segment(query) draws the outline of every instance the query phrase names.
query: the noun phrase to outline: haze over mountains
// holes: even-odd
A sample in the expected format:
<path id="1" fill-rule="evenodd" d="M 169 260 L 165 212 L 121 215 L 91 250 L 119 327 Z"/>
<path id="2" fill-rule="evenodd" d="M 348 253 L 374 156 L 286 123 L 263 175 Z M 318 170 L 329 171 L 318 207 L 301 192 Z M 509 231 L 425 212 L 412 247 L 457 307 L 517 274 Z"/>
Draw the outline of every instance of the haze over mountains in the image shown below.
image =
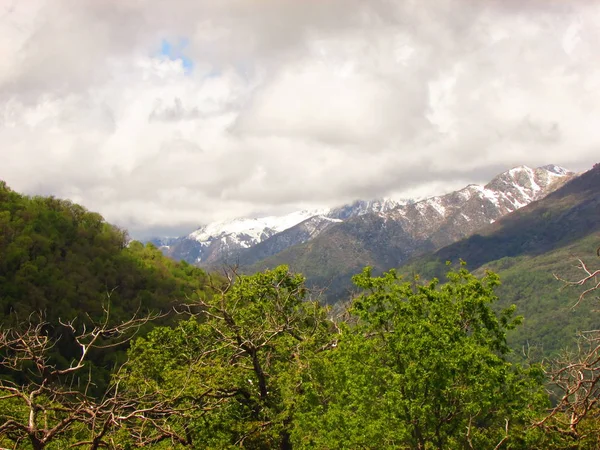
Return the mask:
<path id="1" fill-rule="evenodd" d="M 236 263 L 256 270 L 285 263 L 304 274 L 315 283 L 334 284 L 336 279 L 345 279 L 366 264 L 382 269 L 397 266 L 412 255 L 436 249 L 465 237 L 505 215 L 547 195 L 575 176 L 573 172 L 555 165 L 548 165 L 533 169 L 526 166 L 519 166 L 498 175 L 484 186 L 471 184 L 458 191 L 420 200 L 400 199 L 359 200 L 351 204 L 329 209 L 299 211 L 285 216 L 244 219 L 208 224 L 184 237 L 152 240 L 168 256 L 202 266 L 211 266 L 227 263 Z"/>

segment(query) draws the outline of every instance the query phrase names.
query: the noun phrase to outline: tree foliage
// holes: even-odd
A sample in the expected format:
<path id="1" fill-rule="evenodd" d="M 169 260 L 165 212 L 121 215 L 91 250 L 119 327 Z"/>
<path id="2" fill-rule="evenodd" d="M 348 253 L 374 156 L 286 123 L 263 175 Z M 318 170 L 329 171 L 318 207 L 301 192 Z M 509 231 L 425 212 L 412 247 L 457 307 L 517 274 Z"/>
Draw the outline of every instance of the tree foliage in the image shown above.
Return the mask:
<path id="1" fill-rule="evenodd" d="M 436 280 L 424 285 L 400 281 L 394 270 L 374 278 L 366 268 L 363 273 L 354 277 L 354 283 L 365 291 L 353 302 L 350 312 L 354 324 L 344 326 L 337 348 L 320 364 L 319 380 L 308 397 L 296 437 L 302 448 L 492 448 L 502 445 L 520 446 L 527 438 L 523 430 L 544 398 L 540 388 L 540 369 L 523 369 L 506 361 L 507 348 L 504 333 L 519 321 L 512 318 L 512 308 L 497 316 L 489 306 L 496 300 L 493 289 L 499 282 L 492 273 L 479 280 L 464 269 L 448 273 L 448 282 L 440 287 Z"/>
<path id="2" fill-rule="evenodd" d="M 193 307 L 199 307 L 202 311 L 199 315 L 179 324 L 175 329 L 161 328 L 154 331 L 145 339 L 141 339 L 131 348 L 129 382 L 137 385 L 151 383 L 160 386 L 182 386 L 182 405 L 196 405 L 195 410 L 182 426 L 196 445 L 213 448 L 225 448 L 229 446 L 245 446 L 249 448 L 290 448 L 290 435 L 303 378 L 314 355 L 325 349 L 331 336 L 332 323 L 326 319 L 326 311 L 316 302 L 308 300 L 303 277 L 289 272 L 285 265 L 276 269 L 253 275 L 236 277 L 229 271 L 225 285 L 214 287 L 219 292 L 211 297 L 199 298 Z"/>

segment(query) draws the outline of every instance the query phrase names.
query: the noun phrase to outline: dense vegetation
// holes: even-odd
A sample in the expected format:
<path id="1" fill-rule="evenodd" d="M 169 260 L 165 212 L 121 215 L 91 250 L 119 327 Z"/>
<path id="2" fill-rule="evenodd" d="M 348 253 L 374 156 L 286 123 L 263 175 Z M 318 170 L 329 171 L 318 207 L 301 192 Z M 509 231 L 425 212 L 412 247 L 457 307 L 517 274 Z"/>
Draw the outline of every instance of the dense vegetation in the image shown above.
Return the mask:
<path id="1" fill-rule="evenodd" d="M 544 386 L 543 366 L 511 363 L 505 333 L 521 321 L 510 307 L 498 314 L 492 311 L 498 279 L 492 272 L 479 279 L 463 268 L 448 273 L 446 284 L 403 281 L 393 271 L 374 278 L 368 268 L 353 279 L 360 292 L 342 319 L 330 320 L 326 310 L 308 297 L 303 278 L 283 266 L 271 271 L 233 278 L 215 286 L 216 294 L 195 298 L 201 313 L 170 327 L 158 327 L 132 344 L 126 363 L 119 367 L 102 397 L 93 396 L 69 383 L 71 372 L 85 368 L 79 357 L 63 368 L 45 364 L 32 344 L 45 336 L 41 329 L 15 330 L 1 341 L 4 352 L 2 365 L 20 371 L 32 360 L 39 371 L 28 371 L 24 385 L 2 381 L 0 404 L 0 445 L 22 448 L 129 448 L 138 446 L 161 448 L 387 448 L 425 449 L 500 448 L 525 449 L 594 448 L 600 432 L 592 414 L 584 414 L 575 426 L 563 427 L 564 410 L 553 411 Z M 83 333 L 76 338 L 88 348 L 96 343 Z M 120 329 L 101 326 L 94 336 Z"/>
<path id="2" fill-rule="evenodd" d="M 164 258 L 155 247 L 126 241 L 126 235 L 76 204 L 51 198 L 21 196 L 0 185 L 0 295 L 3 328 L 0 332 L 0 447 L 29 449 L 97 448 L 270 448 L 534 449 L 597 448 L 600 439 L 597 344 L 599 337 L 588 334 L 579 354 L 566 356 L 560 363 L 535 364 L 515 358 L 506 335 L 522 326 L 513 306 L 498 298 L 499 278 L 493 272 L 470 273 L 464 265 L 452 269 L 430 260 L 425 269 L 442 275 L 425 282 L 415 275 L 403 279 L 394 270 L 375 276 L 368 268 L 352 278 L 357 295 L 337 316 L 310 294 L 303 276 L 290 272 L 285 265 L 251 275 L 239 275 L 232 269 L 217 277 Z M 495 262 L 497 269 L 519 277 L 529 257 L 515 254 L 514 259 Z M 189 315 L 164 316 L 157 313 L 175 306 Z M 538 261 L 540 273 L 548 269 Z M 592 273 L 585 283 L 596 281 Z"/>
<path id="3" fill-rule="evenodd" d="M 481 275 L 488 269 L 498 274 L 502 281 L 497 290 L 499 298 L 496 309 L 505 308 L 513 304 L 517 305 L 519 313 L 525 317 L 522 325 L 508 333 L 508 344 L 520 354 L 527 353 L 527 357 L 539 360 L 544 357 L 556 356 L 566 348 L 576 346 L 576 337 L 579 332 L 600 328 L 600 317 L 594 313 L 598 306 L 591 302 L 584 302 L 576 306 L 578 291 L 575 286 L 566 286 L 558 281 L 555 274 L 568 279 L 579 276 L 577 255 L 590 263 L 597 259 L 595 251 L 598 241 L 594 235 L 540 255 L 524 255 L 500 258 L 473 269 L 475 274 Z M 425 279 L 443 276 L 448 267 L 440 259 L 429 257 L 400 268 L 400 272 L 408 276 L 413 273 L 418 273 Z"/>
<path id="4" fill-rule="evenodd" d="M 165 257 L 151 245 L 144 246 L 137 241 L 127 245 L 128 238 L 125 232 L 105 222 L 101 216 L 69 201 L 48 197 L 30 197 L 21 195 L 9 189 L 4 182 L 0 182 L 0 322 L 6 326 L 13 326 L 28 319 L 31 314 L 41 315 L 51 333 L 64 332 L 58 325 L 60 319 L 71 320 L 77 318 L 79 328 L 104 318 L 106 308 L 110 306 L 110 321 L 115 324 L 136 314 L 145 315 L 151 312 L 169 312 L 173 306 L 184 302 L 187 297 L 205 293 L 207 276 L 202 270 L 184 263 L 177 263 Z M 108 378 L 108 371 L 115 361 L 124 356 L 124 346 L 109 353 L 92 355 L 92 364 Z M 67 335 L 54 350 L 53 357 L 66 362 L 78 350 Z M 167 323 L 169 316 L 158 322 Z"/>
<path id="5" fill-rule="evenodd" d="M 103 315 L 103 308 L 109 297 L 113 308 L 113 319 L 121 320 L 141 308 L 141 312 L 152 310 L 165 310 L 206 286 L 206 273 L 185 263 L 176 263 L 162 256 L 155 248 L 135 242 L 128 246 L 125 232 L 105 222 L 99 214 L 90 212 L 75 203 L 50 197 L 27 197 L 11 191 L 4 183 L 0 183 L 0 319 L 5 323 L 11 316 L 25 318 L 32 312 L 43 312 L 50 322 L 56 322 L 59 317 L 68 318 L 76 317 L 83 312 L 95 319 Z"/>

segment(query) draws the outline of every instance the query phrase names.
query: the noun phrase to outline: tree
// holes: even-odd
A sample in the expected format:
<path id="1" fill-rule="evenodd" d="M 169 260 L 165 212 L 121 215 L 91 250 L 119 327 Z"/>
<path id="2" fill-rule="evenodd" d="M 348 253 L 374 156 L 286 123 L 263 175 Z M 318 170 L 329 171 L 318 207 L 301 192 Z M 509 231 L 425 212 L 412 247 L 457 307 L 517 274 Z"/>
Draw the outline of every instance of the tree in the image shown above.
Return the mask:
<path id="1" fill-rule="evenodd" d="M 557 433 L 571 443 L 577 442 L 580 448 L 598 448 L 600 441 L 600 330 L 589 330 L 580 332 L 576 351 L 565 351 L 564 355 L 550 362 L 547 372 L 551 392 L 556 404 L 543 419 L 536 424 L 544 430 Z M 577 266 L 583 274 L 578 280 L 567 280 L 555 274 L 555 278 L 563 283 L 565 287 L 579 287 L 584 288 L 579 295 L 574 307 L 600 292 L 600 269 L 593 269 L 583 259 L 577 258 Z M 600 247 L 595 253 L 600 257 Z"/>
<path id="2" fill-rule="evenodd" d="M 94 381 L 89 363 L 91 353 L 120 346 L 131 338 L 145 324 L 158 316 L 133 317 L 129 320 L 115 325 L 110 325 L 110 311 L 106 308 L 104 321 L 90 328 L 85 326 L 78 330 L 76 322 L 61 322 L 62 333 L 57 333 L 47 321 L 31 316 L 22 326 L 0 330 L 0 364 L 3 374 L 0 380 L 0 444 L 10 440 L 16 447 L 27 440 L 34 450 L 42 449 L 55 442 L 69 440 L 72 447 L 85 446 L 90 449 L 108 446 L 108 434 L 126 426 L 130 435 L 138 438 L 133 444 L 142 443 L 149 433 L 140 433 L 140 427 L 150 428 L 153 440 L 177 438 L 164 424 L 166 415 L 178 414 L 162 391 L 144 391 L 139 389 L 133 392 L 122 389 L 118 375 L 112 382 L 101 397 L 91 396 L 90 391 Z M 79 350 L 78 355 L 65 364 L 60 364 L 53 359 L 53 350 L 61 338 L 68 341 Z"/>
<path id="3" fill-rule="evenodd" d="M 131 362 L 127 375 L 131 384 L 151 384 L 176 389 L 178 385 L 183 389 L 178 407 L 191 409 L 193 418 L 179 425 L 191 437 L 192 445 L 210 448 L 225 448 L 231 446 L 243 446 L 249 448 L 290 448 L 290 438 L 296 406 L 302 387 L 302 380 L 309 367 L 313 355 L 325 349 L 331 338 L 332 322 L 326 319 L 326 311 L 315 301 L 309 300 L 303 277 L 289 272 L 285 265 L 274 269 L 248 276 L 236 274 L 235 269 L 225 271 L 224 281 L 213 283 L 214 296 L 200 296 L 189 308 L 201 311 L 189 320 L 179 323 L 177 327 L 155 329 L 148 337 L 135 342 L 129 354 Z"/>
<path id="4" fill-rule="evenodd" d="M 300 448 L 413 448 L 417 449 L 492 448 L 527 446 L 524 429 L 546 398 L 541 387 L 541 370 L 534 368 L 526 369 L 507 361 L 506 331 L 519 323 L 512 316 L 514 307 L 496 315 L 490 306 L 496 300 L 494 289 L 498 284 L 498 277 L 490 272 L 480 280 L 463 268 L 448 273 L 448 282 L 440 287 L 436 279 L 427 284 L 401 282 L 393 270 L 376 278 L 368 268 L 352 280 L 364 292 L 354 300 L 350 310 L 351 324 L 343 325 L 336 349 L 324 356 L 313 372 L 313 383 L 305 383 L 304 408 L 297 416 L 298 424 L 292 441 Z"/>

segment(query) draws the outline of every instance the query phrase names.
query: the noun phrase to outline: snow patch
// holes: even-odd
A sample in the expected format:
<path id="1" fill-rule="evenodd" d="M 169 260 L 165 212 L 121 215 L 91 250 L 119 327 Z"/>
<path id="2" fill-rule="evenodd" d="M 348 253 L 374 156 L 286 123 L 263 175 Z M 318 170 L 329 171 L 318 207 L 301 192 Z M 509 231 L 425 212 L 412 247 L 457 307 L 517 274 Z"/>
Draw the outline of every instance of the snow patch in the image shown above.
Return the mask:
<path id="1" fill-rule="evenodd" d="M 187 236 L 203 244 L 207 244 L 214 239 L 228 237 L 234 242 L 245 246 L 254 245 L 247 241 L 261 242 L 263 233 L 271 231 L 271 235 L 289 228 L 313 216 L 325 214 L 330 211 L 328 209 L 310 210 L 297 211 L 287 215 L 281 216 L 271 216 L 256 218 L 244 218 L 227 221 L 215 222 L 202 227 Z"/>
<path id="2" fill-rule="evenodd" d="M 478 189 L 477 190 L 481 195 L 483 197 L 487 199 L 491 202 L 497 207 L 501 206 L 500 205 L 498 197 L 499 192 L 477 185 L 472 185 L 474 189 Z"/>
<path id="3" fill-rule="evenodd" d="M 441 204 L 441 198 L 439 197 L 432 197 L 434 198 L 430 199 L 429 204 L 443 217 L 445 217 L 446 212 L 446 208 Z"/>

